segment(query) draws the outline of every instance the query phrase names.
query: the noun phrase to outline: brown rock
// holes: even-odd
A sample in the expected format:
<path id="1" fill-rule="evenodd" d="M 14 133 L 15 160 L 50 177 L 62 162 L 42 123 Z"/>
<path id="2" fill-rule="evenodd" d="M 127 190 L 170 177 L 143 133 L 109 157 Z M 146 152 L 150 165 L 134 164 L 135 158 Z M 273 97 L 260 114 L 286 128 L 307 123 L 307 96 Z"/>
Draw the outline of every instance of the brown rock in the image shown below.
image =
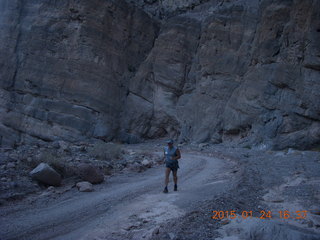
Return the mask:
<path id="1" fill-rule="evenodd" d="M 78 173 L 80 177 L 82 180 L 90 182 L 90 183 L 95 184 L 102 183 L 104 180 L 104 176 L 100 169 L 94 166 L 87 164 L 81 164 L 78 169 Z"/>

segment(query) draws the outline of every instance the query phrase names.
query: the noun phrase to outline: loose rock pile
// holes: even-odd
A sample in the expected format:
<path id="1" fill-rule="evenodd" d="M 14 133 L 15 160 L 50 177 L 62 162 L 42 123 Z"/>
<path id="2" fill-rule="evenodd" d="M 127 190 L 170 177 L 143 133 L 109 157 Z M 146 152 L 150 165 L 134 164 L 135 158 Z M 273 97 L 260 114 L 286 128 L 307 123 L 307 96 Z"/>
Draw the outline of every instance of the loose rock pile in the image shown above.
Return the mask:
<path id="1" fill-rule="evenodd" d="M 92 187 L 88 184 L 84 184 L 81 182 L 87 182 L 91 184 L 99 184 L 104 182 L 106 178 L 122 171 L 133 171 L 140 172 L 160 163 L 161 159 L 156 155 L 143 151 L 133 151 L 123 144 L 111 143 L 106 143 L 101 141 L 88 143 L 82 142 L 75 144 L 60 141 L 42 145 L 26 146 L 24 145 L 13 148 L 5 148 L 0 149 L 0 172 L 2 177 L 0 179 L 0 199 L 4 202 L 11 199 L 21 199 L 29 194 L 44 190 L 51 186 L 58 187 L 63 187 L 67 184 L 71 184 L 69 179 L 73 179 L 73 187 L 77 182 L 78 191 L 89 191 Z"/>

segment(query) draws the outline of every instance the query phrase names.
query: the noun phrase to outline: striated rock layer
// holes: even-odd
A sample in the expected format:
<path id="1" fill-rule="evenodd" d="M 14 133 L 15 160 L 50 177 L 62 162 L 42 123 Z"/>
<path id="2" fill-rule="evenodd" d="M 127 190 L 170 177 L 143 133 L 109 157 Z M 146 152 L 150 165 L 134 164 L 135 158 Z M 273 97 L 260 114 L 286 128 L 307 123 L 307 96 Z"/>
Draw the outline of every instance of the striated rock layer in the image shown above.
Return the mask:
<path id="1" fill-rule="evenodd" d="M 141 64 L 131 83 L 126 110 L 130 117 L 125 118 L 124 127 L 135 134 L 150 138 L 169 135 L 177 137 L 182 141 L 209 142 L 217 143 L 230 141 L 262 147 L 280 149 L 288 147 L 307 148 L 320 142 L 320 43 L 320 1 L 245 1 L 212 1 L 197 7 L 192 11 L 170 18 L 163 25 L 154 46 L 145 62 Z"/>
<path id="2" fill-rule="evenodd" d="M 304 149 L 320 144 L 320 2 L 311 0 L 299 1 L 292 0 L 214 1 L 196 0 L 174 1 L 115 1 L 107 0 L 53 1 L 45 2 L 38 0 L 23 1 L 13 0 L 0 0 L 0 7 L 0 85 L 0 140 L 2 145 L 12 145 L 16 143 L 31 143 L 38 140 L 51 141 L 57 140 L 76 141 L 95 138 L 106 140 L 117 139 L 128 142 L 135 142 L 145 138 L 173 137 L 182 142 L 233 142 L 244 145 L 278 149 L 292 147 Z"/>
<path id="3" fill-rule="evenodd" d="M 121 1 L 106 1 L 102 0 L 86 1 L 67 1 L 63 0 L 53 1 L 31 0 L 26 1 L 16 0 L 0 0 L 0 41 L 1 45 L 0 56 L 0 73 L 1 83 L 0 118 L 1 144 L 13 144 L 17 142 L 32 142 L 36 139 L 47 141 L 62 139 L 69 141 L 76 141 L 87 138 L 100 138 L 108 141 L 113 138 L 119 126 L 119 118 L 130 77 L 152 48 L 158 29 L 156 23 L 144 12 Z"/>

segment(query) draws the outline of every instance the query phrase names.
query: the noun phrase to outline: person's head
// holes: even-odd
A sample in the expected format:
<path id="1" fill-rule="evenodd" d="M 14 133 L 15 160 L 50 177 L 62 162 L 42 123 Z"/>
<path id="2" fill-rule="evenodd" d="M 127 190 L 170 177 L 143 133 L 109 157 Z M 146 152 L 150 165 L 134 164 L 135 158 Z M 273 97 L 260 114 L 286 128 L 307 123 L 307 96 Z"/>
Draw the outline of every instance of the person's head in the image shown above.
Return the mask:
<path id="1" fill-rule="evenodd" d="M 173 144 L 173 140 L 172 139 L 168 139 L 170 140 L 167 140 L 167 143 L 170 148 L 172 148 Z"/>

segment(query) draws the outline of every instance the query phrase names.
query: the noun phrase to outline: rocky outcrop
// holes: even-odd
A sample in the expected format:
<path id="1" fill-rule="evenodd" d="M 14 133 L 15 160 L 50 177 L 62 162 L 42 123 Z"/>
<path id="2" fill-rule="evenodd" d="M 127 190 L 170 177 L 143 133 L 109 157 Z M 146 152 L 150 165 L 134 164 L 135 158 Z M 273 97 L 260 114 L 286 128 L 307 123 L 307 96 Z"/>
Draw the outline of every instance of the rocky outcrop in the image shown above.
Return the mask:
<path id="1" fill-rule="evenodd" d="M 320 142 L 319 79 L 320 79 L 319 30 L 320 17 L 319 12 L 319 2 L 311 1 L 265 1 L 259 5 L 257 1 L 239 1 L 235 3 L 221 0 L 221 3 L 215 5 L 211 2 L 192 12 L 174 17 L 167 21 L 162 28 L 153 48 L 146 60 L 141 66 L 131 82 L 126 109 L 131 114 L 124 126 L 135 134 L 146 137 L 167 136 L 179 137 L 179 141 L 209 142 L 216 143 L 233 141 L 251 146 L 280 149 L 288 147 L 307 148 Z"/>
<path id="2" fill-rule="evenodd" d="M 280 149 L 291 147 L 305 149 L 320 143 L 320 46 L 320 5 L 319 1 L 269 0 L 260 1 L 196 0 L 172 1 L 167 0 L 111 1 L 64 1 L 44 2 L 39 0 L 25 1 L 1 1 L 0 57 L 0 132 L 2 145 L 13 145 L 17 143 L 31 143 L 40 139 L 44 141 L 63 140 L 68 142 L 97 138 L 107 141 L 117 139 L 127 142 L 137 142 L 144 138 L 173 137 L 182 142 L 232 142 L 252 147 Z"/>
<path id="3" fill-rule="evenodd" d="M 200 34 L 200 22 L 189 18 L 181 17 L 169 21 L 167 25 L 163 26 L 152 50 L 145 62 L 141 64 L 136 74 L 130 83 L 126 106 L 122 117 L 124 129 L 128 129 L 132 134 L 150 138 L 155 138 L 160 136 L 164 136 L 171 132 L 176 138 L 179 134 L 178 130 L 182 119 L 177 118 L 177 112 L 176 108 L 179 99 L 183 94 L 183 89 L 186 84 L 186 75 L 190 69 L 192 58 L 196 51 Z"/>

